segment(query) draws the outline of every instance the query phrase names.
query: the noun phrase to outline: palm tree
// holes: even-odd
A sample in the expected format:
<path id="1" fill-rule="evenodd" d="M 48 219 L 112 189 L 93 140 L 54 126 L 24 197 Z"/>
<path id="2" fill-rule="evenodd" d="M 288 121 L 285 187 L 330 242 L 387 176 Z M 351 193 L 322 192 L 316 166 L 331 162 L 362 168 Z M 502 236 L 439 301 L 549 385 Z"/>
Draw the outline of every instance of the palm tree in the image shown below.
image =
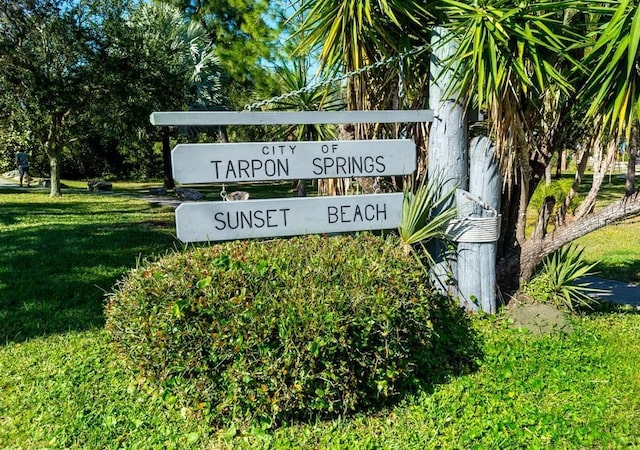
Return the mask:
<path id="1" fill-rule="evenodd" d="M 339 87 L 334 83 L 324 83 L 328 81 L 321 78 L 313 80 L 314 84 L 310 83 L 310 64 L 308 58 L 294 58 L 290 65 L 283 65 L 276 70 L 279 79 L 285 92 L 292 92 L 296 95 L 289 95 L 271 104 L 271 109 L 279 111 L 334 111 L 344 109 L 344 102 L 340 95 Z M 276 129 L 271 138 L 280 140 L 317 141 L 335 139 L 336 135 L 336 127 L 318 124 L 310 125 L 288 125 Z M 326 185 L 332 181 L 326 180 L 322 180 L 318 183 L 319 193 L 325 193 L 331 190 L 331 186 Z M 296 188 L 299 196 L 306 196 L 305 180 L 298 180 Z"/>
<path id="2" fill-rule="evenodd" d="M 446 26 L 459 45 L 454 58 L 458 68 L 456 89 L 460 89 L 468 105 L 477 108 L 486 115 L 486 131 L 495 143 L 499 155 L 503 182 L 502 212 L 503 218 L 498 273 L 502 281 L 527 279 L 540 260 L 563 245 L 617 219 L 640 213 L 638 194 L 624 198 L 602 210 L 594 210 L 594 202 L 602 178 L 595 177 L 589 202 L 577 208 L 574 220 L 568 220 L 569 204 L 580 186 L 588 158 L 592 155 L 602 173 L 611 159 L 612 152 L 599 151 L 618 133 L 626 137 L 635 149 L 635 127 L 640 116 L 640 98 L 636 88 L 639 75 L 637 51 L 640 46 L 640 18 L 635 1 L 625 0 L 612 6 L 594 0 L 517 2 L 510 0 L 498 0 L 418 2 L 316 0 L 307 4 L 307 46 L 324 44 L 321 61 L 327 66 L 349 70 L 367 65 L 386 57 L 400 48 L 397 30 L 410 30 L 408 41 L 412 45 L 428 42 L 431 26 Z M 528 208 L 533 195 L 555 155 L 567 148 L 575 148 L 579 166 L 572 189 L 557 207 L 551 200 L 540 216 L 541 224 L 532 235 L 526 229 Z M 366 83 L 359 76 L 348 85 L 348 106 L 362 108 L 374 106 L 371 94 L 385 85 L 385 79 L 375 70 L 367 74 Z M 425 66 L 424 57 L 410 59 L 409 72 L 422 74 Z M 420 30 L 413 26 L 417 18 L 422 24 Z M 417 89 L 411 95 L 419 97 Z"/>
<path id="3" fill-rule="evenodd" d="M 521 279 L 527 279 L 542 258 L 575 239 L 621 218 L 640 214 L 640 198 L 634 192 L 635 162 L 632 157 L 625 196 L 605 208 L 595 211 L 595 201 L 605 171 L 615 155 L 617 137 L 625 138 L 629 143 L 632 156 L 636 152 L 640 99 L 639 82 L 640 13 L 635 2 L 626 0 L 612 6 L 593 1 L 583 2 L 563 2 L 549 1 L 516 4 L 503 0 L 488 0 L 477 7 L 444 0 L 448 19 L 461 44 L 457 57 L 468 61 L 460 75 L 461 83 L 472 102 L 488 113 L 491 134 L 499 149 L 505 184 L 503 207 L 502 274 L 505 279 L 519 274 Z M 560 208 L 553 209 L 553 197 L 538 219 L 543 223 L 530 235 L 525 234 L 526 214 L 532 195 L 553 155 L 569 145 L 579 149 L 578 168 L 573 186 Z M 588 156 L 593 157 L 596 167 L 590 192 L 576 209 L 571 221 L 565 219 L 568 206 L 582 182 Z M 608 147 L 606 152 L 600 150 L 603 145 Z M 553 230 L 546 227 L 554 222 Z"/>
<path id="4" fill-rule="evenodd" d="M 640 47 L 640 11 L 636 2 L 629 0 L 623 0 L 619 4 L 608 21 L 594 31 L 595 43 L 585 59 L 585 65 L 592 68 L 586 87 L 582 93 L 583 97 L 591 101 L 591 106 L 587 112 L 589 116 L 599 119 L 604 129 L 608 132 L 629 143 L 630 160 L 627 175 L 626 193 L 631 196 L 635 191 L 635 168 L 638 140 L 638 122 L 640 118 L 640 60 L 638 51 Z"/>
<path id="5" fill-rule="evenodd" d="M 163 3 L 143 4 L 134 14 L 131 22 L 133 31 L 141 36 L 142 45 L 149 54 L 170 55 L 159 59 L 165 63 L 161 68 L 154 67 L 153 70 L 162 70 L 172 81 L 170 86 L 159 86 L 160 89 L 166 89 L 165 93 L 156 97 L 156 103 L 150 106 L 156 111 L 182 109 L 203 110 L 219 109 L 224 100 L 220 79 L 222 70 L 213 45 L 206 30 L 198 21 L 186 22 L 179 8 Z M 163 150 L 164 187 L 170 189 L 174 187 L 171 171 L 170 156 L 169 129 L 161 131 Z M 185 130 L 189 134 L 195 134 L 204 130 L 193 129 Z M 186 104 L 176 104 L 176 98 L 187 100 Z"/>
<path id="6" fill-rule="evenodd" d="M 348 110 L 371 110 L 380 109 L 423 108 L 427 100 L 426 94 L 428 74 L 428 61 L 415 60 L 410 69 L 407 60 L 398 61 L 391 65 L 375 66 L 380 62 L 398 55 L 411 48 L 423 45 L 429 41 L 424 32 L 425 23 L 433 19 L 420 2 L 408 2 L 404 0 L 326 0 L 304 1 L 300 3 L 295 17 L 302 17 L 302 23 L 296 36 L 301 40 L 297 51 L 306 54 L 317 48 L 319 61 L 323 72 L 332 75 L 338 73 L 356 73 L 346 79 L 346 106 Z M 354 133 L 349 133 L 354 139 L 387 138 L 397 137 L 407 131 L 391 125 L 361 124 L 354 127 Z M 413 125 L 408 132 L 417 136 L 415 140 L 424 155 L 426 151 L 424 144 L 424 129 Z M 339 190 L 346 191 L 346 185 Z"/>
<path id="7" fill-rule="evenodd" d="M 452 0 L 443 0 L 437 14 L 451 31 L 460 46 L 452 59 L 457 62 L 458 74 L 458 88 L 466 97 L 467 104 L 487 114 L 488 132 L 495 144 L 504 182 L 502 208 L 503 219 L 501 249 L 502 256 L 517 253 L 526 241 L 526 211 L 535 190 L 564 135 L 562 127 L 569 126 L 567 105 L 575 92 L 568 78 L 569 70 L 577 66 L 578 62 L 568 50 L 579 41 L 579 35 L 565 16 L 566 3 L 550 1 L 523 3 L 515 3 L 509 0 L 486 0 L 469 4 Z"/>

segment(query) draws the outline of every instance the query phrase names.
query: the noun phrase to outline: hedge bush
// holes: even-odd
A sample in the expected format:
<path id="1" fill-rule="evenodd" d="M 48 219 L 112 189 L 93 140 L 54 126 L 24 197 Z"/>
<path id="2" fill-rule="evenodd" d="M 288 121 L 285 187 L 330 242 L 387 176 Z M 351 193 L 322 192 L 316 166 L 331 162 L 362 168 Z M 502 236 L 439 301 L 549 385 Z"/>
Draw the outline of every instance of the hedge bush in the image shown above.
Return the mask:
<path id="1" fill-rule="evenodd" d="M 447 302 L 433 293 L 425 283 L 424 269 L 414 257 L 403 252 L 394 240 L 364 234 L 356 237 L 345 236 L 335 237 L 308 236 L 266 241 L 238 241 L 176 253 L 153 262 L 146 262 L 128 274 L 109 297 L 106 310 L 107 328 L 118 348 L 135 367 L 164 386 L 172 386 L 176 394 L 208 406 L 212 416 L 218 423 L 249 419 L 275 424 L 284 420 L 343 414 L 392 399 L 419 380 L 427 378 L 434 364 L 447 364 L 444 360 L 434 361 L 434 317 L 443 315 Z"/>

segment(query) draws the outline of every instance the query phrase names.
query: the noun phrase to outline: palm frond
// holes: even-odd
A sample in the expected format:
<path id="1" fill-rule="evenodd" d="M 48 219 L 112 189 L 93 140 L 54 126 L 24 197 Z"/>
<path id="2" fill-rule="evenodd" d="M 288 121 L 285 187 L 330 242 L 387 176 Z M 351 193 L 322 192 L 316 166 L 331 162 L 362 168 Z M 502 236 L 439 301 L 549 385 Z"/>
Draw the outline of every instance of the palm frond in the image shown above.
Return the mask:
<path id="1" fill-rule="evenodd" d="M 422 182 L 413 193 L 408 187 L 404 193 L 401 221 L 398 229 L 401 243 L 407 250 L 416 244 L 421 244 L 432 239 L 444 239 L 446 235 L 446 228 L 448 224 L 456 215 L 455 207 L 444 207 L 451 203 L 451 199 L 455 190 L 441 195 L 440 183 L 438 179 Z"/>
<path id="2" fill-rule="evenodd" d="M 640 74 L 637 69 L 640 62 L 640 8 L 629 0 L 621 0 L 611 15 L 603 15 L 607 22 L 592 32 L 590 37 L 595 43 L 583 62 L 589 69 L 590 75 L 580 95 L 580 99 L 591 103 L 587 113 L 591 117 L 600 116 L 608 130 L 629 138 L 633 122 L 640 119 L 640 112 L 637 107 L 640 94 Z"/>

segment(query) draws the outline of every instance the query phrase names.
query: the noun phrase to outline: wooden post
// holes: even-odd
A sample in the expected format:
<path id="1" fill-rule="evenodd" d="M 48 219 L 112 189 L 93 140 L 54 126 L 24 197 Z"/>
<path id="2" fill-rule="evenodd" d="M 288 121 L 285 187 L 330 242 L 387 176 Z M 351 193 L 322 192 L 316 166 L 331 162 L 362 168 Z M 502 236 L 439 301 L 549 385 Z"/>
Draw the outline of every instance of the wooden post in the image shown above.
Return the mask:
<path id="1" fill-rule="evenodd" d="M 175 188 L 175 183 L 172 174 L 171 157 L 170 136 L 168 127 L 163 127 L 161 132 L 162 140 L 163 173 L 163 185 L 165 189 L 170 190 Z"/>
<path id="2" fill-rule="evenodd" d="M 491 242 L 458 242 L 458 286 L 461 304 L 470 310 L 476 310 L 479 306 L 482 311 L 492 314 L 497 310 L 496 258 L 497 250 L 497 241 Z M 485 137 L 476 137 L 471 142 L 469 151 L 470 157 L 469 194 L 484 203 L 485 208 L 476 208 L 470 217 L 490 217 L 499 209 L 501 184 L 498 163 L 491 141 Z"/>
<path id="3" fill-rule="evenodd" d="M 450 87 L 453 83 L 455 68 L 445 69 L 450 59 L 456 53 L 457 45 L 446 28 L 434 27 L 432 31 L 431 77 L 429 91 L 430 108 L 434 115 L 429 134 L 429 147 L 428 178 L 434 180 L 441 180 L 440 195 L 445 195 L 458 188 L 466 189 L 468 168 L 467 153 L 467 124 L 466 113 L 457 95 L 451 93 Z M 448 292 L 456 273 L 454 258 L 446 252 L 446 246 L 439 242 L 435 242 L 429 245 L 429 250 L 436 263 L 433 268 L 431 277 L 438 289 L 444 293 Z M 453 205 L 453 200 L 442 209 Z"/>

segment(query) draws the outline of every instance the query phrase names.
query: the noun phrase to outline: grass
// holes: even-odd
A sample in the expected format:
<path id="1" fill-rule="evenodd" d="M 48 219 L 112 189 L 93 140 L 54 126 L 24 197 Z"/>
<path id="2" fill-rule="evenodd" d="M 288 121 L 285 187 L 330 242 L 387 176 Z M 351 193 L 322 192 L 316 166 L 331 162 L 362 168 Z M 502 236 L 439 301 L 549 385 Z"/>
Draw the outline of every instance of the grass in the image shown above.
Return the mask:
<path id="1" fill-rule="evenodd" d="M 0 247 L 3 263 L 0 267 L 0 342 L 19 342 L 33 337 L 73 330 L 84 330 L 102 326 L 103 322 L 102 309 L 103 295 L 126 270 L 135 265 L 138 256 L 171 248 L 175 242 L 173 213 L 171 209 L 122 197 L 103 195 L 91 195 L 82 191 L 53 200 L 44 192 L 24 192 L 11 194 L 0 191 Z"/>
<path id="2" fill-rule="evenodd" d="M 163 253 L 175 247 L 172 210 L 125 197 L 78 192 L 52 200 L 42 192 L 8 193 L 0 191 L 0 390 L 0 448 L 116 448 L 295 449 L 556 448 L 631 448 L 640 446 L 640 314 L 618 308 L 573 318 L 574 333 L 536 336 L 512 328 L 506 315 L 473 318 L 473 326 L 482 337 L 482 357 L 477 371 L 405 397 L 399 404 L 385 409 L 338 420 L 294 424 L 271 433 L 261 429 L 235 430 L 209 430 L 196 412 L 127 371 L 113 353 L 102 325 L 103 293 L 142 256 Z M 625 240 L 630 230 L 610 239 Z"/>
<path id="3" fill-rule="evenodd" d="M 211 201 L 217 201 L 221 199 L 220 195 L 223 189 L 228 193 L 234 191 L 240 190 L 249 192 L 251 199 L 257 199 L 295 196 L 295 188 L 292 181 L 282 181 L 278 182 L 253 182 L 228 184 L 224 185 L 220 184 L 190 185 L 185 187 L 196 190 L 200 192 L 204 195 L 204 200 Z M 162 181 L 137 182 L 123 181 L 114 181 L 112 184 L 114 193 L 126 194 L 136 196 L 148 194 L 149 189 L 161 187 Z M 71 189 L 87 190 L 87 184 L 83 181 L 66 180 L 62 182 Z M 308 196 L 315 195 L 316 189 L 312 186 L 312 182 L 308 181 L 306 184 Z"/>
<path id="4" fill-rule="evenodd" d="M 597 231 L 575 241 L 585 248 L 584 256 L 588 262 L 597 262 L 596 270 L 600 276 L 607 278 L 639 284 L 640 280 L 640 222 L 639 218 L 629 219 Z"/>

